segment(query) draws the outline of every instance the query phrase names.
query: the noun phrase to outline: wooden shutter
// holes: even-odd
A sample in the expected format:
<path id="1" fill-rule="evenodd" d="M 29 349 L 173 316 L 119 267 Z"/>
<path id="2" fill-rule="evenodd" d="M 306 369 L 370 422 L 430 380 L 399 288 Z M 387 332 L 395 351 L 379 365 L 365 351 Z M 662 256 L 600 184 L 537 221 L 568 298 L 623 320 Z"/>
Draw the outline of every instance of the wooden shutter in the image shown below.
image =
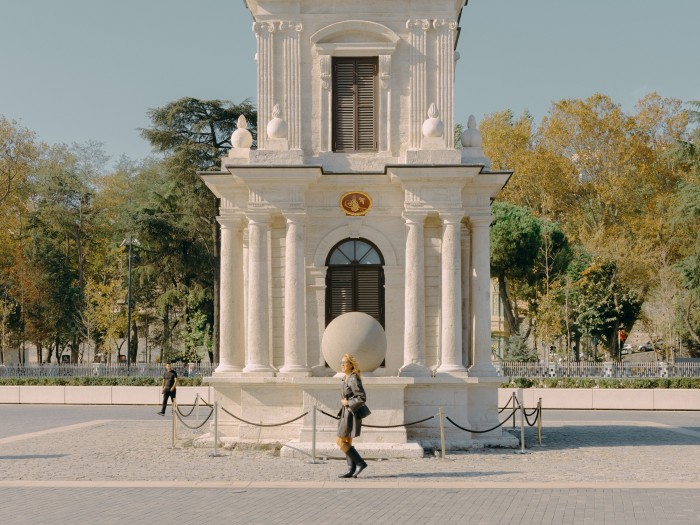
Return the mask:
<path id="1" fill-rule="evenodd" d="M 382 268 L 357 266 L 356 269 L 356 311 L 367 313 L 384 325 L 383 306 L 383 288 Z"/>
<path id="2" fill-rule="evenodd" d="M 328 269 L 327 296 L 327 316 L 326 324 L 340 315 L 353 311 L 353 278 L 354 276 L 353 267 L 347 266 L 345 267 L 333 267 Z"/>
<path id="3" fill-rule="evenodd" d="M 333 58 L 333 133 L 334 151 L 376 151 L 377 147 L 376 130 L 376 99 L 378 60 L 375 56 L 368 58 Z"/>

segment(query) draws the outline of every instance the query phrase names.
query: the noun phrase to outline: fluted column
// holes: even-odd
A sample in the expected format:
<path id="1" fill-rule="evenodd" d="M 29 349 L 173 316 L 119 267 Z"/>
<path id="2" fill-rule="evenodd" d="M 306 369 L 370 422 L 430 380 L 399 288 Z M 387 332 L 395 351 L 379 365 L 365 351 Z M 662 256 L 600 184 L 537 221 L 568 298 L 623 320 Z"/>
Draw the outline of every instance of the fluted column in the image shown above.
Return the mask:
<path id="1" fill-rule="evenodd" d="M 450 149 L 454 147 L 454 138 L 452 133 L 447 131 L 453 129 L 454 83 L 454 52 L 455 32 L 457 28 L 457 20 L 447 19 L 434 20 L 433 25 L 437 31 L 436 60 L 437 64 L 436 91 L 436 104 L 440 111 L 446 132 L 444 133 L 445 147 Z"/>
<path id="2" fill-rule="evenodd" d="M 243 372 L 247 374 L 269 376 L 274 375 L 274 370 L 270 365 L 269 301 L 268 244 L 267 236 L 269 224 L 269 214 L 265 212 L 248 213 L 249 247 L 248 276 L 248 318 L 247 361 Z"/>
<path id="3" fill-rule="evenodd" d="M 300 149 L 301 145 L 300 140 L 301 131 L 300 112 L 301 99 L 300 92 L 301 79 L 300 36 L 302 29 L 302 23 L 293 21 L 281 21 L 280 26 L 280 32 L 284 35 L 283 46 L 284 92 L 284 107 L 287 115 L 289 148 L 294 149 Z"/>
<path id="4" fill-rule="evenodd" d="M 410 102 L 409 125 L 409 149 L 419 149 L 421 145 L 422 134 L 421 129 L 428 108 L 426 75 L 427 71 L 426 57 L 427 43 L 427 32 L 430 28 L 432 22 L 428 19 L 413 19 L 407 21 L 406 27 L 410 31 L 409 38 L 410 54 L 409 58 L 410 76 Z"/>
<path id="5" fill-rule="evenodd" d="M 304 243 L 304 213 L 286 213 L 287 227 L 285 245 L 285 290 L 284 307 L 285 361 L 283 366 L 280 370 L 280 375 L 311 375 L 307 365 L 306 346 L 306 329 Z"/>
<path id="6" fill-rule="evenodd" d="M 220 282 L 220 314 L 219 333 L 220 355 L 219 364 L 215 371 L 215 375 L 238 375 L 242 370 L 245 352 L 243 319 L 244 309 L 243 272 L 243 247 L 240 217 L 218 217 L 221 229 Z"/>
<path id="7" fill-rule="evenodd" d="M 274 103 L 273 98 L 273 77 L 272 73 L 274 65 L 273 62 L 273 34 L 275 31 L 275 22 L 254 22 L 253 29 L 256 35 L 257 45 L 257 51 L 256 56 L 257 62 L 258 84 L 258 121 L 260 129 L 264 128 L 271 118 L 271 114 Z M 258 133 L 258 148 L 264 149 L 267 138 L 266 133 Z"/>
<path id="8" fill-rule="evenodd" d="M 460 245 L 461 235 L 461 221 L 464 215 L 460 212 L 441 214 L 443 225 L 441 275 L 441 288 L 442 292 L 441 309 L 441 363 L 437 370 L 438 373 L 454 374 L 467 372 L 462 362 L 461 279 L 461 249 Z"/>
<path id="9" fill-rule="evenodd" d="M 469 226 L 463 223 L 461 226 L 461 283 L 462 289 L 461 293 L 462 307 L 461 320 L 462 318 L 462 362 L 465 367 L 470 366 L 472 362 L 471 351 L 471 296 L 470 292 L 471 246 L 471 238 Z"/>
<path id="10" fill-rule="evenodd" d="M 497 371 L 491 362 L 491 325 L 490 260 L 490 224 L 492 219 L 490 215 L 469 217 L 472 227 L 472 258 L 471 283 L 473 327 L 472 333 L 474 362 L 469 370 L 470 376 L 497 376 Z"/>
<path id="11" fill-rule="evenodd" d="M 405 253 L 405 278 L 404 351 L 404 363 L 399 372 L 399 376 L 410 376 L 414 377 L 429 376 L 430 372 L 425 365 L 425 290 L 424 267 L 424 227 L 426 212 L 404 212 L 403 216 L 406 222 L 407 230 Z"/>

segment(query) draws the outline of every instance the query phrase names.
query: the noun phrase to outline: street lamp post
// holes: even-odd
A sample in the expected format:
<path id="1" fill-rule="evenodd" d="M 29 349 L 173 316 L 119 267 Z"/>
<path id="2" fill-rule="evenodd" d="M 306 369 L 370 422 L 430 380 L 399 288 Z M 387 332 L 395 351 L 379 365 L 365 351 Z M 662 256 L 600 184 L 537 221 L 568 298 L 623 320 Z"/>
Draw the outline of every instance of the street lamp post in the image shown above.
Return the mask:
<path id="1" fill-rule="evenodd" d="M 126 351 L 127 357 L 127 376 L 130 372 L 131 357 L 130 353 L 131 337 L 131 286 L 132 262 L 133 244 L 140 244 L 138 240 L 133 238 L 130 233 L 129 236 L 123 241 L 121 245 L 128 244 L 128 265 L 127 288 L 127 318 L 126 341 L 127 347 Z"/>

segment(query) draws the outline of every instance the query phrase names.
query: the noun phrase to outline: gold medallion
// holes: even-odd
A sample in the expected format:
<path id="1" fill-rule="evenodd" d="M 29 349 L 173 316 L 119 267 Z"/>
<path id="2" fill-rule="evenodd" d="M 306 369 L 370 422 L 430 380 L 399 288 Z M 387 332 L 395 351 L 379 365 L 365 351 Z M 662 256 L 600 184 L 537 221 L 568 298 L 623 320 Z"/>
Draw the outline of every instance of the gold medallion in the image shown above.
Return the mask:
<path id="1" fill-rule="evenodd" d="M 342 195 L 339 202 L 339 206 L 347 216 L 363 216 L 372 208 L 372 199 L 368 194 L 360 191 L 351 191 Z"/>

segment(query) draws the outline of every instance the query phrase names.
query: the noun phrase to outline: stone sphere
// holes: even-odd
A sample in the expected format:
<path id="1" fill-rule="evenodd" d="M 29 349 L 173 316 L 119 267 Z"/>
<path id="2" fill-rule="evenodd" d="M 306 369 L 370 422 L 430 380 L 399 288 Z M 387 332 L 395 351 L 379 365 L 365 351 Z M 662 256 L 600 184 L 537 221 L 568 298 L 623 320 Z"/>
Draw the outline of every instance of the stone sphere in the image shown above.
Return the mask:
<path id="1" fill-rule="evenodd" d="M 444 124 L 440 119 L 436 118 L 428 118 L 423 122 L 422 127 L 422 132 L 424 137 L 442 137 L 444 132 Z"/>
<path id="2" fill-rule="evenodd" d="M 237 128 L 232 134 L 231 139 L 231 143 L 234 148 L 239 149 L 247 149 L 251 147 L 253 140 L 252 135 L 247 129 L 243 128 Z"/>
<path id="3" fill-rule="evenodd" d="M 287 139 L 287 130 L 288 132 L 287 123 L 282 119 L 278 117 L 271 119 L 267 126 L 267 134 L 269 138 L 276 139 Z"/>
<path id="4" fill-rule="evenodd" d="M 357 359 L 361 372 L 371 372 L 378 368 L 385 358 L 387 346 L 386 334 L 380 323 L 370 315 L 360 312 L 350 312 L 342 315 L 333 320 L 326 328 L 322 340 L 322 353 L 327 364 L 336 372 L 340 372 L 340 365 L 341 357 L 345 354 L 351 354 Z"/>

